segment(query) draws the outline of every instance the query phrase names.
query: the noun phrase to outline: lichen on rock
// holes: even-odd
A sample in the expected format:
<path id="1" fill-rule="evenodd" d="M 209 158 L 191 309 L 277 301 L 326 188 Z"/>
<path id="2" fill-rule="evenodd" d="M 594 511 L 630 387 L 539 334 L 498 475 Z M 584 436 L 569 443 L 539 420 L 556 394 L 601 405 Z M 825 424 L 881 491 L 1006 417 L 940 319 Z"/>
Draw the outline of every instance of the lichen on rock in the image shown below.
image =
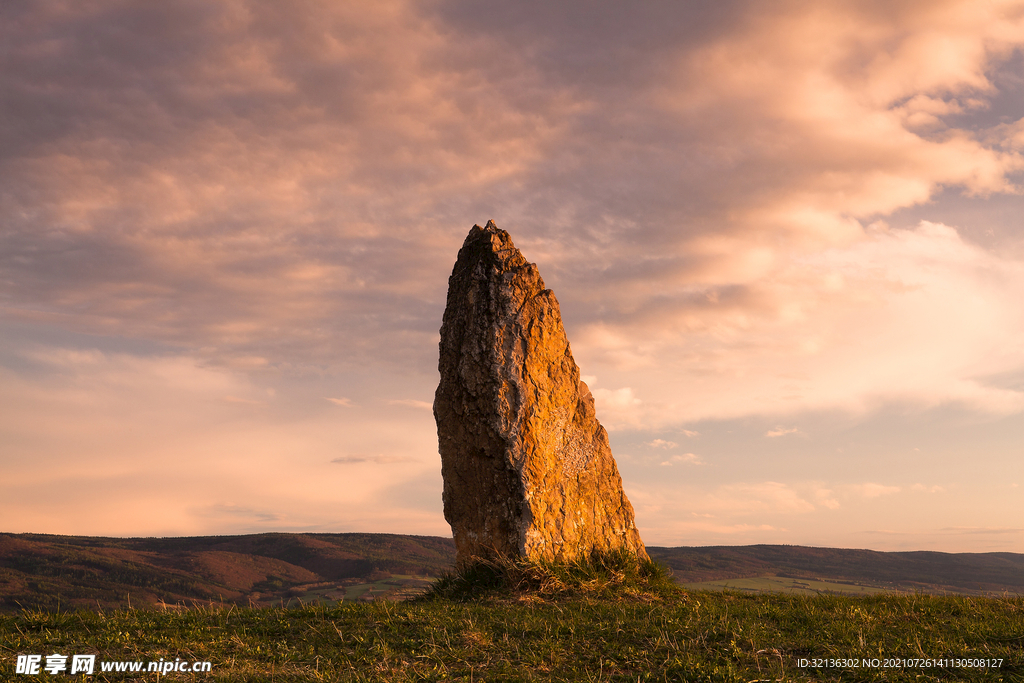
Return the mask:
<path id="1" fill-rule="evenodd" d="M 461 249 L 451 276 L 441 332 L 438 387 L 434 404 L 442 463 L 444 513 L 453 530 L 459 563 L 495 554 L 539 560 L 569 561 L 592 553 L 627 550 L 647 559 L 608 441 L 607 433 L 596 419 L 593 397 L 574 362 L 553 291 L 546 288 L 535 264 L 528 263 L 506 232 L 488 222 L 485 227 L 474 225 Z"/>

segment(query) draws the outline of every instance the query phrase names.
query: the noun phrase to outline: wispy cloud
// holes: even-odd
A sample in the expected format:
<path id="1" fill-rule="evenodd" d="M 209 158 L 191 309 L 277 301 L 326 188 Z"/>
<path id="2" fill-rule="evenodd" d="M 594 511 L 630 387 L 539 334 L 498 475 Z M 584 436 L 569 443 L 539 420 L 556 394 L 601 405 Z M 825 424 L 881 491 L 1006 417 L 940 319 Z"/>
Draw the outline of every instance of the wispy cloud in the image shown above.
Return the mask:
<path id="1" fill-rule="evenodd" d="M 1011 293 L 1024 288 L 1024 258 L 983 250 L 946 225 L 923 223 L 913 230 L 877 230 L 843 249 L 830 249 L 774 264 L 769 274 L 709 306 L 704 296 L 682 297 L 678 309 L 660 311 L 659 319 L 631 318 L 612 328 L 606 323 L 589 327 L 582 336 L 590 362 L 612 363 L 645 401 L 633 407 L 632 422 L 655 430 L 701 419 L 725 419 L 755 414 L 780 416 L 825 409 L 864 414 L 894 402 L 926 408 L 950 404 L 987 414 L 1006 415 L 1024 410 L 1024 392 L 985 379 L 1024 368 L 1020 347 L 997 341 L 1024 337 L 1024 319 Z M 620 347 L 631 349 L 628 361 L 617 354 Z M 948 323 L 951 310 L 959 322 L 953 327 Z"/>
<path id="2" fill-rule="evenodd" d="M 229 403 L 233 403 L 251 405 L 265 405 L 267 402 L 257 400 L 242 398 L 234 396 L 225 396 L 222 400 Z"/>
<path id="3" fill-rule="evenodd" d="M 726 512 L 730 514 L 760 512 L 787 513 L 808 513 L 816 508 L 801 492 L 789 484 L 773 481 L 751 483 L 741 483 L 722 485 L 707 493 L 701 501 L 693 501 L 693 507 L 711 511 Z"/>
<path id="4" fill-rule="evenodd" d="M 865 498 L 877 498 L 898 493 L 902 490 L 900 486 L 891 486 L 872 482 L 860 484 L 850 485 L 850 490 L 856 494 Z"/>
<path id="5" fill-rule="evenodd" d="M 1004 534 L 1024 534 L 1024 528 L 1012 527 L 947 527 L 940 530 L 945 533 L 956 534 L 982 535 L 993 534 L 1001 535 Z"/>
<path id="6" fill-rule="evenodd" d="M 686 453 L 684 454 L 675 454 L 660 463 L 661 466 L 671 466 L 675 464 L 685 464 L 700 465 L 704 464 L 697 455 L 690 453 Z"/>
<path id="7" fill-rule="evenodd" d="M 399 399 L 395 400 L 389 400 L 388 405 L 400 405 L 425 410 L 433 410 L 433 405 L 432 403 L 419 400 L 409 399 Z"/>
<path id="8" fill-rule="evenodd" d="M 492 218 L 509 231 L 557 294 L 574 353 L 612 437 L 651 449 L 637 466 L 699 463 L 676 442 L 700 436 L 701 457 L 718 464 L 734 444 L 724 422 L 749 419 L 759 448 L 794 449 L 831 414 L 859 422 L 929 409 L 1013 419 L 1024 411 L 1019 373 L 1024 366 L 1024 259 L 1019 224 L 1024 135 L 1019 103 L 1024 21 L 1014 2 L 866 3 L 642 3 L 375 2 L 371 3 L 130 3 L 96 0 L 86 3 L 13 3 L 0 26 L 5 110 L 0 169 L 0 424 L 8 471 L 55 483 L 66 503 L 36 500 L 7 488 L 2 516 L 39 531 L 64 531 L 72 521 L 106 533 L 138 533 L 108 492 L 133 491 L 172 472 L 204 471 L 216 485 L 189 479 L 189 499 L 162 498 L 154 530 L 231 529 L 233 516 L 195 517 L 225 489 L 259 510 L 281 510 L 293 527 L 400 524 L 400 514 L 378 501 L 403 468 L 365 467 L 354 485 L 339 465 L 385 464 L 437 446 L 427 401 L 392 396 L 428 396 L 436 382 L 438 334 L 451 264 L 470 225 Z M 749 515 L 716 522 L 735 542 L 789 539 L 789 523 L 756 516 L 845 515 L 855 501 L 914 491 L 917 504 L 968 495 L 966 487 L 838 481 L 804 481 L 782 454 L 777 467 L 742 483 L 721 472 L 694 496 L 706 507 L 678 514 Z M 434 493 L 409 519 L 446 531 Z M 56 481 L 64 471 L 96 477 L 91 495 Z M 670 501 L 651 504 L 650 528 L 672 529 Z M 683 480 L 698 469 L 665 467 L 656 477 Z M 639 492 L 654 475 L 622 470 Z M 880 428 L 862 436 L 876 449 L 891 433 Z"/>
<path id="9" fill-rule="evenodd" d="M 361 455 L 356 455 L 352 456 L 342 456 L 332 459 L 331 463 L 344 465 L 351 464 L 373 463 L 374 464 L 391 464 L 407 462 L 416 462 L 416 459 L 408 456 L 384 455 L 365 456 Z"/>
<path id="10" fill-rule="evenodd" d="M 595 401 L 598 419 L 610 429 L 623 428 L 629 426 L 636 426 L 641 422 L 640 413 L 642 401 L 634 395 L 633 389 L 629 387 L 612 390 L 604 388 L 597 388 L 592 391 Z"/>
<path id="11" fill-rule="evenodd" d="M 197 513 L 202 516 L 215 517 L 233 517 L 260 523 L 277 522 L 282 520 L 286 517 L 280 513 L 261 510 L 245 506 L 240 506 L 233 503 L 222 503 L 208 506 L 198 509 Z"/>
<path id="12" fill-rule="evenodd" d="M 773 429 L 766 432 L 765 436 L 771 438 L 783 436 L 790 434 L 799 434 L 801 433 L 799 429 L 794 427 L 792 428 L 777 427 Z"/>

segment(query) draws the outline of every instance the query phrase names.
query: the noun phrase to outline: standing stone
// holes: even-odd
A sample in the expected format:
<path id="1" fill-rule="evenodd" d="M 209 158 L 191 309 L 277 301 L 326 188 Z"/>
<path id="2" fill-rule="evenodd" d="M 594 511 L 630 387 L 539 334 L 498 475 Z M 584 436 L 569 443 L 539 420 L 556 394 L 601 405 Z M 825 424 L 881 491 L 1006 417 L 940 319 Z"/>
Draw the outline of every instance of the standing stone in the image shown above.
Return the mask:
<path id="1" fill-rule="evenodd" d="M 553 291 L 546 289 L 535 264 L 528 263 L 506 232 L 488 222 L 486 227 L 474 226 L 462 247 L 451 276 L 440 338 L 440 382 L 433 402 L 442 462 L 444 513 L 453 530 L 459 564 L 497 553 L 536 560 L 571 560 L 598 551 L 626 550 L 647 559 L 604 429 L 596 419 L 593 397 L 574 362 Z"/>

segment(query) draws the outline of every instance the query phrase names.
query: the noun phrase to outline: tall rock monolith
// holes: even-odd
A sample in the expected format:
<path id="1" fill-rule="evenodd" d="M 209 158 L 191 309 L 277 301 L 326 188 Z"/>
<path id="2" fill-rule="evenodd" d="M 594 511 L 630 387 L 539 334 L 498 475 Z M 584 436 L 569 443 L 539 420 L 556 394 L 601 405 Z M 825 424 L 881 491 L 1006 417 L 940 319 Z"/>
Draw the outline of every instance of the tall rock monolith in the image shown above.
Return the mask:
<path id="1" fill-rule="evenodd" d="M 593 398 L 574 361 L 554 293 L 546 288 L 535 264 L 528 263 L 507 234 L 489 221 L 485 227 L 473 226 L 461 249 L 451 276 L 440 338 L 440 382 L 433 402 L 442 462 L 444 514 L 453 531 L 459 564 L 498 553 L 527 559 L 569 561 L 592 552 L 624 549 L 646 559 L 646 551 L 635 526 L 633 509 L 625 494 L 605 431 L 596 418 Z"/>

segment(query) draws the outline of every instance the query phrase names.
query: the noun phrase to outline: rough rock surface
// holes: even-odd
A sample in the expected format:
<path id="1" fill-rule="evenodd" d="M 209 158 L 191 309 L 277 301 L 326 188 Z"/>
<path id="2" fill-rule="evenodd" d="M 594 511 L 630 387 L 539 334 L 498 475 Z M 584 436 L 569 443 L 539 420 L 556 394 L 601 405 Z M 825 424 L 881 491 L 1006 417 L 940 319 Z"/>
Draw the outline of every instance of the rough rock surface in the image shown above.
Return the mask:
<path id="1" fill-rule="evenodd" d="M 610 449 L 606 432 L 596 419 L 593 398 L 572 357 L 554 294 L 546 288 L 535 264 L 528 263 L 506 233 L 489 221 L 486 227 L 474 226 L 460 251 L 451 277 L 440 339 L 440 380 L 434 403 L 442 462 L 444 514 L 453 531 L 459 563 L 496 552 L 529 559 L 568 560 L 597 551 L 625 549 L 646 559 L 647 555 L 634 523 L 634 512 L 622 488 L 621 478 Z"/>

